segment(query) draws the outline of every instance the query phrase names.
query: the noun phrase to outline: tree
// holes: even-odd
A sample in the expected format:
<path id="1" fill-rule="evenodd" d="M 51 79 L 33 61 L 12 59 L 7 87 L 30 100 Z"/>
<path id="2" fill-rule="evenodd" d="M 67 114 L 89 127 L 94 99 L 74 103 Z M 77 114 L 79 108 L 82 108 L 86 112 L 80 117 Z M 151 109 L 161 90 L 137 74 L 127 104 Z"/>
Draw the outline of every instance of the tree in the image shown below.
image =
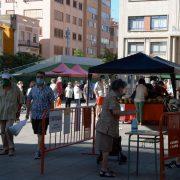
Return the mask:
<path id="1" fill-rule="evenodd" d="M 83 52 L 79 49 L 75 49 L 73 53 L 74 53 L 74 56 L 80 57 L 84 57 L 84 56 Z"/>
<path id="2" fill-rule="evenodd" d="M 109 49 L 106 48 L 103 55 L 100 56 L 100 57 L 104 63 L 106 63 L 117 59 L 117 54 L 112 53 Z"/>
<path id="3" fill-rule="evenodd" d="M 20 52 L 14 55 L 4 54 L 0 56 L 0 71 L 3 71 L 5 69 L 10 69 L 25 65 L 35 62 L 40 61 L 43 59 L 39 56 L 34 54 L 33 55 L 28 53 L 22 52 Z"/>

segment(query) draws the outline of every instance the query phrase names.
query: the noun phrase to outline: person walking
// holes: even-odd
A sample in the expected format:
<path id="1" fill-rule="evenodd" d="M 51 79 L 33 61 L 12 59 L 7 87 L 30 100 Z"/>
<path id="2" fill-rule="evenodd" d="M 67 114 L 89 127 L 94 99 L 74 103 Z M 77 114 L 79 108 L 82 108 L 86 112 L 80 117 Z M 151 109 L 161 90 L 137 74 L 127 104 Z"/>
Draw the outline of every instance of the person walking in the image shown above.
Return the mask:
<path id="1" fill-rule="evenodd" d="M 94 87 L 94 93 L 96 97 L 96 117 L 97 119 L 102 109 L 102 107 L 105 95 L 105 86 L 104 88 L 105 81 L 105 77 L 102 75 L 96 83 Z"/>
<path id="2" fill-rule="evenodd" d="M 0 84 L 0 120 L 1 136 L 3 145 L 3 149 L 0 153 L 0 155 L 5 155 L 9 154 L 9 156 L 13 156 L 14 154 L 15 149 L 14 145 L 13 136 L 8 130 L 13 124 L 15 120 L 19 118 L 20 114 L 21 107 L 22 103 L 22 94 L 20 90 L 16 84 L 12 82 L 12 80 L 10 74 L 6 73 L 2 74 L 2 84 Z"/>
<path id="3" fill-rule="evenodd" d="M 49 123 L 49 118 L 48 120 L 50 109 L 54 109 L 54 94 L 51 88 L 46 85 L 45 82 L 45 73 L 40 71 L 36 73 L 36 86 L 32 88 L 27 98 L 27 109 L 26 118 L 29 119 L 29 115 L 31 111 L 31 117 L 32 127 L 35 135 L 36 134 L 38 138 L 38 145 L 37 150 L 35 154 L 35 159 L 40 159 L 41 156 L 40 151 L 42 140 L 42 120 L 44 115 L 45 117 L 45 129 L 46 131 Z"/>
<path id="4" fill-rule="evenodd" d="M 69 82 L 67 87 L 65 89 L 65 96 L 66 100 L 65 107 L 68 108 L 66 107 L 71 107 L 71 103 L 73 96 L 73 90 L 71 82 Z"/>
<path id="5" fill-rule="evenodd" d="M 80 86 L 79 82 L 76 81 L 75 83 L 74 90 L 74 97 L 76 104 L 77 107 L 81 106 L 82 93 L 83 93 L 81 89 L 80 90 Z"/>
<path id="6" fill-rule="evenodd" d="M 148 93 L 147 89 L 145 85 L 145 81 L 144 78 L 140 78 L 138 82 L 138 84 L 136 88 L 135 96 L 134 101 L 136 108 L 136 117 L 140 125 L 142 124 L 143 113 L 143 109 L 145 101 L 145 99 L 148 95 Z"/>
<path id="7" fill-rule="evenodd" d="M 57 88 L 56 79 L 55 78 L 51 79 L 50 89 L 51 88 L 53 90 L 55 99 L 57 98 Z"/>
<path id="8" fill-rule="evenodd" d="M 101 112 L 96 125 L 96 147 L 102 154 L 102 158 L 100 174 L 98 174 L 102 177 L 115 177 L 115 173 L 109 169 L 108 164 L 108 158 L 109 154 L 112 150 L 113 142 L 113 138 L 119 138 L 119 118 L 122 114 L 122 116 L 126 115 L 135 114 L 135 112 L 133 111 L 120 111 L 120 109 L 118 99 L 120 97 L 124 94 L 126 83 L 120 79 L 114 81 L 111 86 L 111 89 L 108 95 L 105 97 Z"/>

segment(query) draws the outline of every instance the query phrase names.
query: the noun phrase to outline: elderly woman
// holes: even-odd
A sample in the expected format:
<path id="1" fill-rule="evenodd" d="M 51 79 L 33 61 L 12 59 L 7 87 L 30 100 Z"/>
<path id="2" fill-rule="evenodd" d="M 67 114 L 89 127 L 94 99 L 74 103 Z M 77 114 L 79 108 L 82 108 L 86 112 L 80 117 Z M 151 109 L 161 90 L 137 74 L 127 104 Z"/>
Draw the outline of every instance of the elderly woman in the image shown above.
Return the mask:
<path id="1" fill-rule="evenodd" d="M 108 168 L 108 158 L 109 154 L 112 150 L 113 140 L 113 138 L 119 137 L 119 115 L 135 114 L 135 112 L 125 111 L 121 112 L 120 110 L 120 106 L 118 100 L 119 96 L 120 98 L 124 92 L 126 85 L 126 83 L 120 79 L 116 80 L 112 83 L 110 91 L 106 98 L 104 99 L 104 103 L 102 107 L 102 111 L 99 117 L 99 119 L 96 126 L 96 146 L 98 150 L 102 152 L 103 158 L 101 165 L 100 176 L 103 177 L 115 177 L 115 176 L 114 172 L 110 171 Z"/>

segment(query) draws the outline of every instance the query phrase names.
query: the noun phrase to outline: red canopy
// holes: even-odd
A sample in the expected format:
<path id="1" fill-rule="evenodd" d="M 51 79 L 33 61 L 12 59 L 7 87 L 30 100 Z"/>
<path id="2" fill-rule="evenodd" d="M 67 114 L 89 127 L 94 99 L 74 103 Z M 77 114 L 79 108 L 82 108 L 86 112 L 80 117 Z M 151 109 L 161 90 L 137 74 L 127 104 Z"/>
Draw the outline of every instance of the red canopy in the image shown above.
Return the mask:
<path id="1" fill-rule="evenodd" d="M 76 65 L 72 67 L 72 71 L 73 70 L 79 73 L 83 76 L 87 76 L 88 74 L 88 72 L 82 68 L 81 67 L 80 65 Z"/>
<path id="2" fill-rule="evenodd" d="M 75 71 L 70 69 L 71 68 L 69 68 L 64 64 L 60 64 L 59 66 L 55 68 L 51 71 L 46 73 L 46 75 L 51 76 L 56 76 L 60 75 L 61 76 L 76 77 L 83 77 L 83 75 L 78 72 Z"/>

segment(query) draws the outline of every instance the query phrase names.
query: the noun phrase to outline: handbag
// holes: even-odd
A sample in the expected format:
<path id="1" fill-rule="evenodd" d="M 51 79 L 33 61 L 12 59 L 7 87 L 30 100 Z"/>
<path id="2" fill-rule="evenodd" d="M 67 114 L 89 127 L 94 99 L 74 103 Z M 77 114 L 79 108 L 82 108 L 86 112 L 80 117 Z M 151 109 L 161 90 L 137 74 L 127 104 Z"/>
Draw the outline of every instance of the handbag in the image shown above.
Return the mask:
<path id="1" fill-rule="evenodd" d="M 20 121 L 16 124 L 10 127 L 8 128 L 10 129 L 8 129 L 11 134 L 17 136 L 25 125 L 26 125 L 27 121 L 28 120 L 22 120 L 24 121 Z"/>

